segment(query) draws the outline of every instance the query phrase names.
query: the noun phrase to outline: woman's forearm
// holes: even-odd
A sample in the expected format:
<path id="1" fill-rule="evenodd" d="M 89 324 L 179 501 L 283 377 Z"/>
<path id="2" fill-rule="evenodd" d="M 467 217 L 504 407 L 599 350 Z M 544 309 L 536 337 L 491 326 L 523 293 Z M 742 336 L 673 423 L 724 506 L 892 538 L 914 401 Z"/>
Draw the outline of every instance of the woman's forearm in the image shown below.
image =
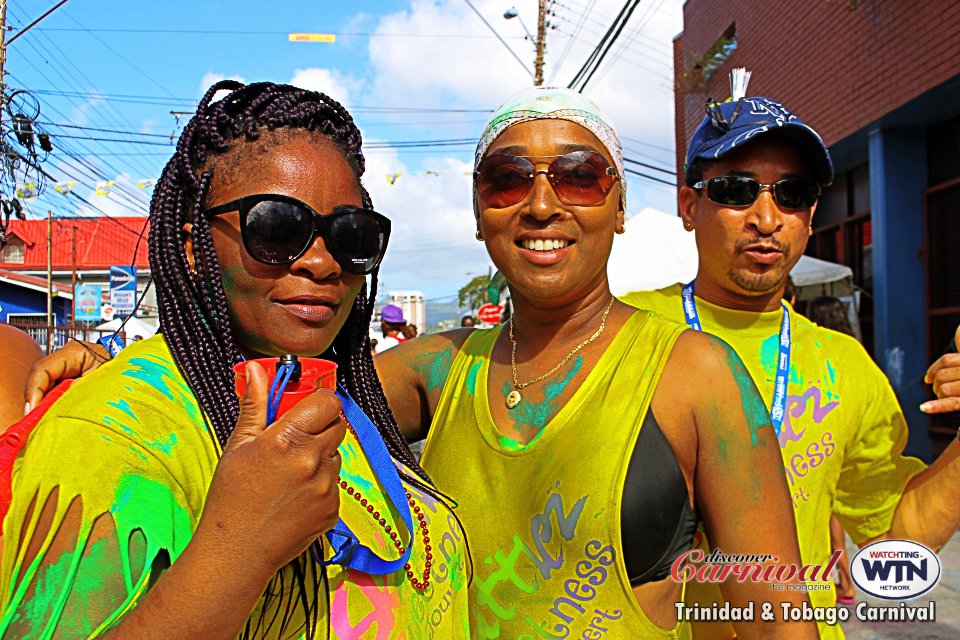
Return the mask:
<path id="1" fill-rule="evenodd" d="M 181 555 L 120 623 L 102 637 L 106 640 L 194 640 L 201 637 L 207 640 L 233 640 L 240 632 L 275 571 L 264 563 L 232 548 L 225 536 L 205 536 L 198 531 Z"/>

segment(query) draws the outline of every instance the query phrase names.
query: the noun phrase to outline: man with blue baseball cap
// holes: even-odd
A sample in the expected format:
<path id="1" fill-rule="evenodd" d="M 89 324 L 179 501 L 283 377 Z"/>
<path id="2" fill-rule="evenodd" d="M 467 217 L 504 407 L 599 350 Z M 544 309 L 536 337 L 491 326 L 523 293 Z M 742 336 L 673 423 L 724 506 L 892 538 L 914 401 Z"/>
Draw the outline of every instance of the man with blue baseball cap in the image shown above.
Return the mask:
<path id="1" fill-rule="evenodd" d="M 818 134 L 785 106 L 770 98 L 754 97 L 707 104 L 707 114 L 692 137 L 686 159 L 686 179 L 677 196 L 684 228 L 695 233 L 700 265 L 695 280 L 656 291 L 634 292 L 623 297 L 624 302 L 654 311 L 725 339 L 738 353 L 770 409 L 770 419 L 777 432 L 789 488 L 792 493 L 802 560 L 807 564 L 828 565 L 832 555 L 828 523 L 833 512 L 858 546 L 882 539 L 911 539 L 938 550 L 960 525 L 960 445 L 953 443 L 936 464 L 928 468 L 919 460 L 903 456 L 908 426 L 886 377 L 854 338 L 819 327 L 798 313 L 782 298 L 788 275 L 806 248 L 819 195 L 834 179 L 830 156 Z M 695 638 L 732 638 L 734 629 L 725 623 L 700 623 L 694 626 Z M 687 597 L 704 603 L 723 602 L 718 589 L 690 583 Z M 834 607 L 837 598 L 830 582 L 826 589 L 808 592 L 813 607 Z M 822 638 L 843 638 L 840 626 L 819 624 Z M 723 465 L 724 451 L 717 451 L 719 463 Z"/>

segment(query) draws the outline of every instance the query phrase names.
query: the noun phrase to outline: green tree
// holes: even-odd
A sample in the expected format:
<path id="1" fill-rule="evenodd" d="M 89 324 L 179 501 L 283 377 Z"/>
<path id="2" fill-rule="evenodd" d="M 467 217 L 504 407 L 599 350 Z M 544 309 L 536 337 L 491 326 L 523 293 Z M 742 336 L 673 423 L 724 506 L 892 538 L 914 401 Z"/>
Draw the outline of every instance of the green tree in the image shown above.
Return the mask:
<path id="1" fill-rule="evenodd" d="M 458 302 L 460 307 L 467 308 L 474 313 L 477 309 L 488 301 L 488 297 L 487 286 L 491 276 L 482 274 L 475 277 L 466 285 L 459 290 L 458 295 Z"/>

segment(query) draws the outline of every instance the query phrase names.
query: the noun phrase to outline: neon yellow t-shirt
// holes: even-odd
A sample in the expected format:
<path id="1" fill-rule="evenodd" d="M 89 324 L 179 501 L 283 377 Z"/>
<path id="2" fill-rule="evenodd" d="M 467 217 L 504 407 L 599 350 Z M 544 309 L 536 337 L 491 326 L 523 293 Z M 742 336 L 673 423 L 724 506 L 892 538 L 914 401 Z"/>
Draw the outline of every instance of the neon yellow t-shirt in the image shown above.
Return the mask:
<path id="1" fill-rule="evenodd" d="M 642 611 L 631 589 L 621 545 L 621 499 L 630 456 L 670 350 L 684 326 L 639 311 L 629 318 L 577 391 L 535 438 L 525 445 L 502 435 L 491 417 L 487 387 L 490 355 L 501 328 L 473 331 L 453 361 L 436 410 L 423 455 L 423 464 L 442 491 L 463 502 L 458 512 L 468 532 L 476 571 L 471 590 L 474 620 L 480 640 L 496 638 L 526 640 L 543 638 L 676 639 L 690 629 L 685 624 L 666 631 L 654 625 Z"/>
<path id="2" fill-rule="evenodd" d="M 786 410 L 779 438 L 784 465 L 795 511 L 802 562 L 820 564 L 830 559 L 829 518 L 833 512 L 856 543 L 887 532 L 907 481 L 926 467 L 921 461 L 901 455 L 907 436 L 907 425 L 887 379 L 858 342 L 851 337 L 817 326 L 791 308 L 792 339 Z M 720 307 L 696 297 L 696 305 L 703 331 L 720 337 L 732 347 L 745 364 L 768 407 L 772 404 L 782 310 L 760 313 L 737 311 Z M 682 285 L 678 284 L 656 291 L 632 292 L 620 298 L 627 304 L 656 312 L 684 324 L 681 293 Z M 834 590 L 808 592 L 813 606 L 834 606 L 836 599 Z M 843 638 L 840 628 L 820 624 L 822 638 Z"/>
<path id="3" fill-rule="evenodd" d="M 112 626 L 143 596 L 164 566 L 163 557 L 175 562 L 189 542 L 199 520 L 220 453 L 203 420 L 201 410 L 160 335 L 131 345 L 116 358 L 80 380 L 43 417 L 14 466 L 13 499 L 3 530 L 5 543 L 0 576 L 3 586 L 0 636 L 40 638 L 93 638 Z M 332 637 L 344 639 L 469 638 L 466 550 L 463 533 L 447 506 L 411 486 L 404 485 L 425 515 L 433 547 L 430 586 L 423 592 L 415 590 L 403 571 L 376 577 L 334 565 L 328 566 L 329 590 L 319 598 L 318 637 L 325 637 L 328 607 Z M 389 502 L 356 440 L 348 434 L 341 447 L 342 477 L 374 504 L 407 546 L 410 538 L 404 523 Z M 363 543 L 387 559 L 400 555 L 363 505 L 342 494 L 341 516 Z M 40 509 L 29 510 L 35 496 L 42 502 L 59 487 L 55 519 L 36 561 L 27 567 L 16 543 L 24 525 L 27 539 L 32 539 Z M 81 499 L 82 515 L 77 548 L 51 560 L 45 554 L 73 498 Z M 281 598 L 261 599 L 251 618 L 253 630 L 264 612 L 262 628 L 251 637 L 276 639 L 287 602 Z M 94 520 L 108 513 L 116 524 L 116 539 L 90 540 Z M 297 601 L 290 608 L 291 621 L 282 637 L 304 637 L 305 615 Z M 417 535 L 410 561 L 415 573 L 422 572 L 425 555 L 423 538 Z M 286 594 L 292 593 L 295 577 L 289 565 L 279 574 Z M 105 584 L 126 593 L 123 599 L 107 601 Z M 304 555 L 311 597 L 315 565 Z M 38 572 L 42 560 L 54 561 Z M 140 544 L 127 544 L 134 536 Z M 279 613 L 273 627 L 266 626 Z"/>

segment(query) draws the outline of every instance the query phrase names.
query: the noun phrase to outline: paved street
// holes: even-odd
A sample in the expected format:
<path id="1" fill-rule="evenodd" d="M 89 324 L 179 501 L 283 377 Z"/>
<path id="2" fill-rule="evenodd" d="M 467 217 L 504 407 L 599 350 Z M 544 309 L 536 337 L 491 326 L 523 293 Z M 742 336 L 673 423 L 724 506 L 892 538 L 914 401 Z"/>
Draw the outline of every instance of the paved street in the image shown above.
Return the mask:
<path id="1" fill-rule="evenodd" d="M 960 640 L 960 534 L 958 534 L 941 550 L 940 555 L 943 574 L 939 583 L 933 590 L 924 596 L 908 602 L 909 604 L 920 605 L 932 601 L 936 603 L 936 622 L 891 623 L 887 622 L 862 622 L 857 620 L 851 605 L 850 620 L 842 625 L 848 640 L 868 640 L 905 639 L 928 640 Z M 858 592 L 857 601 L 865 601 L 877 605 L 889 604 L 890 602 L 870 597 L 866 597 Z M 851 557 L 857 550 L 855 546 L 848 544 L 848 552 Z"/>

